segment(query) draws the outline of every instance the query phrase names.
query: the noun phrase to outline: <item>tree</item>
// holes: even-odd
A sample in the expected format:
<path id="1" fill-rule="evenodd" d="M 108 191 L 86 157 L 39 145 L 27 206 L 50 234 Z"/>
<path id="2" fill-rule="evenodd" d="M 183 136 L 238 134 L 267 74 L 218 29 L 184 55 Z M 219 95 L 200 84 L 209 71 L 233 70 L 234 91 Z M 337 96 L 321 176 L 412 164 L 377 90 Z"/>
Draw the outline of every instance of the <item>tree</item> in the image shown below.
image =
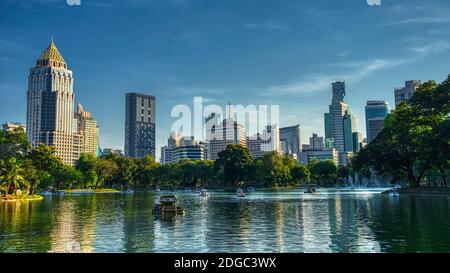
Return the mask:
<path id="1" fill-rule="evenodd" d="M 291 176 L 294 181 L 298 183 L 304 182 L 307 183 L 309 182 L 311 173 L 310 172 L 306 165 L 301 164 L 297 164 L 292 168 L 291 169 Z"/>
<path id="2" fill-rule="evenodd" d="M 220 152 L 217 159 L 214 164 L 217 171 L 222 169 L 224 173 L 225 185 L 229 186 L 244 182 L 248 180 L 248 170 L 250 165 L 252 161 L 252 158 L 248 149 L 240 145 L 228 145 L 226 149 Z"/>
<path id="3" fill-rule="evenodd" d="M 326 186 L 333 184 L 335 180 L 337 173 L 337 167 L 334 162 L 335 161 L 329 160 L 325 161 L 314 161 L 310 164 L 309 168 L 311 172 L 311 176 L 316 180 L 319 185 L 323 185 Z"/>
<path id="4" fill-rule="evenodd" d="M 151 169 L 157 168 L 159 165 L 155 160 L 153 156 L 148 155 L 148 156 L 142 158 L 137 160 L 136 165 L 137 163 L 136 184 L 139 185 L 150 185 L 154 183 L 154 178 L 151 174 L 153 173 Z"/>
<path id="5" fill-rule="evenodd" d="M 347 183 L 350 176 L 350 168 L 347 166 L 339 166 L 338 169 L 337 173 L 337 177 L 342 179 Z"/>
<path id="6" fill-rule="evenodd" d="M 287 158 L 283 158 L 279 153 L 275 152 L 271 152 L 266 154 L 262 158 L 262 166 L 265 172 L 264 179 L 272 185 L 272 186 L 280 184 L 287 184 L 291 179 L 289 164 L 296 165 L 292 161 Z"/>
<path id="7" fill-rule="evenodd" d="M 10 193 L 12 187 L 14 194 L 16 194 L 17 190 L 23 186 L 28 186 L 27 180 L 26 182 L 23 177 L 23 173 L 22 164 L 18 162 L 16 158 L 13 157 L 5 161 L 0 159 L 0 180 L 4 186 L 4 196 Z"/>
<path id="8" fill-rule="evenodd" d="M 0 131 L 0 159 L 7 159 L 12 157 L 21 158 L 26 156 L 31 146 L 30 146 L 27 135 L 22 127 L 18 127 L 11 131 Z"/>
<path id="9" fill-rule="evenodd" d="M 116 174 L 115 182 L 125 187 L 132 186 L 134 185 L 135 177 L 136 177 L 137 167 L 136 161 L 134 158 L 119 156 L 121 157 L 117 157 L 115 161 L 118 167 L 117 176 Z"/>
<path id="10" fill-rule="evenodd" d="M 118 167 L 116 163 L 112 160 L 105 159 L 103 158 L 99 158 L 99 159 L 95 161 L 95 170 L 97 174 L 98 178 L 96 183 L 95 188 L 103 187 L 103 185 L 107 182 L 112 182 L 118 171 Z"/>
<path id="11" fill-rule="evenodd" d="M 426 82 L 417 89 L 409 103 L 403 102 L 386 118 L 381 133 L 355 156 L 353 164 L 356 172 L 363 172 L 374 171 L 383 177 L 391 177 L 393 183 L 404 180 L 408 181 L 411 187 L 418 187 L 427 173 L 434 168 L 440 171 L 445 182 L 445 174 L 449 167 L 449 143 L 450 139 L 449 128 L 449 104 L 448 100 L 450 91 L 449 78 L 439 85 L 432 81 Z"/>
<path id="12" fill-rule="evenodd" d="M 83 179 L 82 181 L 83 183 L 82 187 L 85 188 L 97 185 L 97 183 L 98 177 L 96 172 L 95 171 L 95 167 L 97 158 L 94 156 L 90 154 L 83 153 L 77 161 L 76 164 L 76 169 L 80 171 L 83 175 Z"/>

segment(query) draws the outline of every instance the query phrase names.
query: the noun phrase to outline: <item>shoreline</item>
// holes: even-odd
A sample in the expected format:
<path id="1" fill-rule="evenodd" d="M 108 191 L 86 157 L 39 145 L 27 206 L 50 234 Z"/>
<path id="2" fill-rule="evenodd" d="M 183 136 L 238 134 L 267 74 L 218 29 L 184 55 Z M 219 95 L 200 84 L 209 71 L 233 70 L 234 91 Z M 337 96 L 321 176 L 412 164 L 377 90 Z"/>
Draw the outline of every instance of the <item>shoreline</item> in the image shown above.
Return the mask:
<path id="1" fill-rule="evenodd" d="M 402 188 L 398 190 L 399 194 L 402 195 L 424 196 L 450 196 L 450 187 L 444 187 L 438 186 L 440 187 L 428 187 L 408 188 Z M 388 194 L 389 191 L 384 191 L 386 192 L 382 192 L 382 194 Z"/>
<path id="2" fill-rule="evenodd" d="M 44 199 L 44 197 L 40 195 L 36 194 L 32 195 L 28 195 L 22 196 L 24 195 L 7 195 L 6 198 L 3 196 L 0 197 L 0 202 L 13 202 L 32 201 L 39 201 Z"/>

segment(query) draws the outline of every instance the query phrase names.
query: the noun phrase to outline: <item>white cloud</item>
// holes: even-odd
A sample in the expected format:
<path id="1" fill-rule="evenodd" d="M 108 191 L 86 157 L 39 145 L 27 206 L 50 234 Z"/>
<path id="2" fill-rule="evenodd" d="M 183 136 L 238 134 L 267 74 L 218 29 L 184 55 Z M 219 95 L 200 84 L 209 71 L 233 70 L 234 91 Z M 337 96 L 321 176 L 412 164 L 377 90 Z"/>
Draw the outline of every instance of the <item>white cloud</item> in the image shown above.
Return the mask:
<path id="1" fill-rule="evenodd" d="M 362 80 L 379 71 L 390 68 L 396 67 L 410 63 L 416 62 L 426 57 L 444 52 L 450 49 L 450 42 L 446 41 L 439 41 L 422 46 L 415 46 L 408 49 L 416 54 L 413 56 L 400 59 L 374 59 L 366 62 L 356 61 L 333 63 L 331 65 L 339 67 L 345 67 L 350 70 L 346 73 L 326 74 L 313 74 L 305 75 L 294 81 L 284 84 L 270 86 L 262 89 L 261 94 L 268 96 L 291 95 L 298 96 L 328 90 L 331 83 L 340 80 L 354 83 Z"/>
<path id="2" fill-rule="evenodd" d="M 411 51 L 418 53 L 421 57 L 425 57 L 431 55 L 437 54 L 446 51 L 450 49 L 450 42 L 446 41 L 438 41 L 431 44 L 426 45 L 422 46 L 418 46 L 410 48 Z"/>
<path id="3" fill-rule="evenodd" d="M 433 24 L 446 23 L 450 22 L 450 17 L 419 17 L 417 18 L 413 18 L 402 20 L 400 20 L 384 24 L 381 26 L 391 26 L 398 25 L 417 24 Z"/>

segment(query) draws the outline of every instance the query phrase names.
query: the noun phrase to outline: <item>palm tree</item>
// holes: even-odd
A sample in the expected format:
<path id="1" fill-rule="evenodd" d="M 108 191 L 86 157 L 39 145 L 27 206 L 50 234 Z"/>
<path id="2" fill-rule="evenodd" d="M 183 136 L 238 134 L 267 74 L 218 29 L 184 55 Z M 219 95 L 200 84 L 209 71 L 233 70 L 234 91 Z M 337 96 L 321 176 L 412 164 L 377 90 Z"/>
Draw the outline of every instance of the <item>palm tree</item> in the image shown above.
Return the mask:
<path id="1" fill-rule="evenodd" d="M 23 179 L 22 172 L 23 174 L 22 164 L 15 159 L 17 158 L 11 158 L 5 161 L 0 160 L 0 180 L 3 185 L 5 185 L 5 189 L 4 196 L 8 194 L 11 186 L 14 185 L 14 194 L 16 194 L 17 189 L 22 185 L 26 186 L 27 182 Z"/>

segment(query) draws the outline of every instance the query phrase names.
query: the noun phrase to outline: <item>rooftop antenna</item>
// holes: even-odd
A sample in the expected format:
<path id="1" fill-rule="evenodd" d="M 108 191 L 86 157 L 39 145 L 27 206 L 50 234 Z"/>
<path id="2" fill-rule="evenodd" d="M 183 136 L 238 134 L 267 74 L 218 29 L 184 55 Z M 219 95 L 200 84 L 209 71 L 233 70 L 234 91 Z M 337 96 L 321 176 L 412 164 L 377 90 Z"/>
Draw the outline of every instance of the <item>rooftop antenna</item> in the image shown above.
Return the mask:
<path id="1" fill-rule="evenodd" d="M 228 102 L 228 118 L 231 118 L 231 104 L 232 103 Z"/>
<path id="2" fill-rule="evenodd" d="M 51 39 L 51 43 L 55 42 L 54 41 L 53 35 L 52 33 Z"/>

